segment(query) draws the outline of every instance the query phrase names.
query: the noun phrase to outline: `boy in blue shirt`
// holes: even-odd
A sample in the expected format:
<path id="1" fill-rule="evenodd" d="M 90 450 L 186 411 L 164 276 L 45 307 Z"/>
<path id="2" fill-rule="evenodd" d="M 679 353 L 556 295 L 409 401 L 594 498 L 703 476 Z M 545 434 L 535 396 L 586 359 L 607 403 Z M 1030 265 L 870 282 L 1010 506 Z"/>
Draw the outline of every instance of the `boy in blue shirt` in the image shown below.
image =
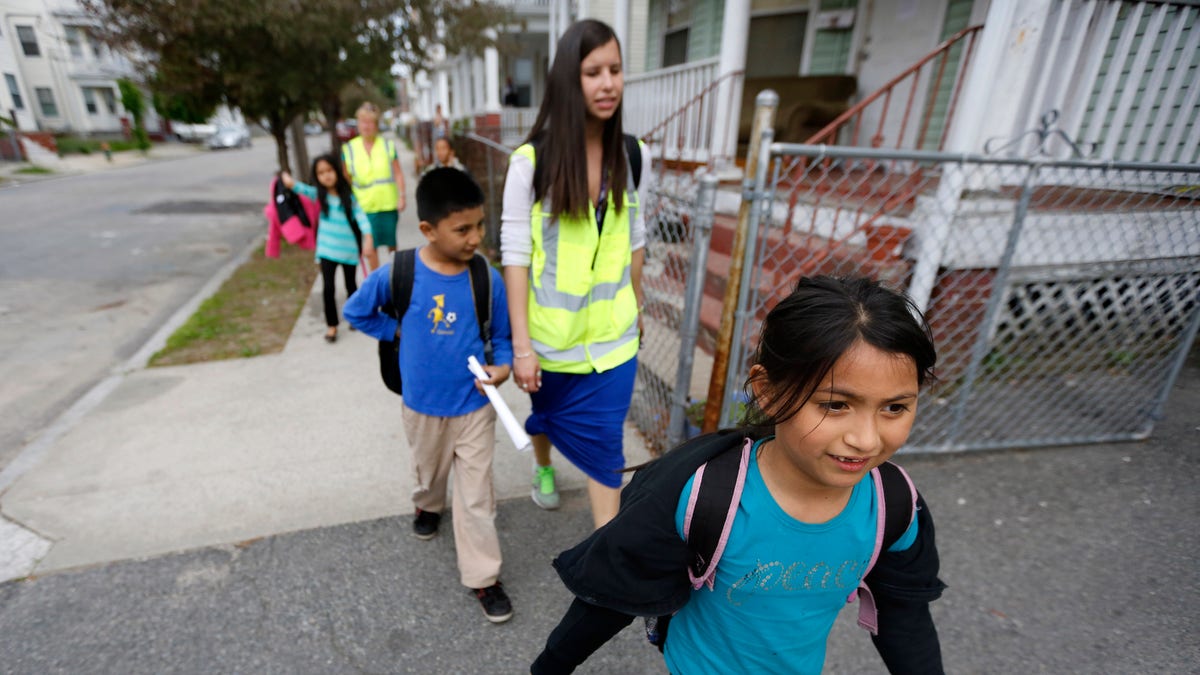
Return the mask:
<path id="1" fill-rule="evenodd" d="M 435 537 L 445 505 L 448 477 L 453 468 L 453 529 L 461 582 L 475 593 L 488 620 L 498 624 L 512 617 L 512 606 L 499 581 L 501 554 L 494 521 L 496 512 L 493 479 L 495 413 L 466 364 L 470 354 L 484 364 L 484 345 L 480 338 L 468 265 L 484 238 L 484 192 L 468 174 L 448 167 L 428 171 L 416 188 L 417 212 L 427 244 L 417 250 L 410 305 L 399 323 L 380 309 L 391 303 L 391 262 L 374 271 L 346 304 L 342 314 L 361 332 L 384 341 L 399 337 L 399 367 L 404 387 L 403 416 L 406 435 L 411 447 L 415 506 L 414 535 L 423 540 Z M 511 337 L 504 284 L 498 272 L 491 267 L 493 365 L 483 365 L 495 386 L 509 377 L 512 360 Z"/>

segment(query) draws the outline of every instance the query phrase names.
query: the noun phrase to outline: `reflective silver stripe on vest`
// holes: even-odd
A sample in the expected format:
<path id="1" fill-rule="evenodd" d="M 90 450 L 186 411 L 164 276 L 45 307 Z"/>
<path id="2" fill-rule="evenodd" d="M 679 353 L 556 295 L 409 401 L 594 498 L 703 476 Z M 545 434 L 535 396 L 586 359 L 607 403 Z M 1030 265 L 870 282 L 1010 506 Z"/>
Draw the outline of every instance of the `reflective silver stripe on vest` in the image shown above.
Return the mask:
<path id="1" fill-rule="evenodd" d="M 531 345 L 533 349 L 541 358 L 551 361 L 579 363 L 586 363 L 600 360 L 612 352 L 623 347 L 638 338 L 637 322 L 635 320 L 628 329 L 618 338 L 609 342 L 593 343 L 587 347 L 580 345 L 560 350 L 535 339 L 531 339 Z M 591 353 L 587 353 L 590 347 Z"/>
<path id="2" fill-rule="evenodd" d="M 618 338 L 612 341 L 601 343 L 595 343 L 590 346 L 592 360 L 600 360 L 612 352 L 638 339 L 638 333 L 639 333 L 636 320 L 631 323 L 629 328 Z"/>
<path id="3" fill-rule="evenodd" d="M 535 339 L 531 339 L 531 345 L 536 353 L 542 358 L 553 361 L 571 362 L 584 363 L 588 362 L 588 357 L 585 347 L 581 345 L 562 350 L 557 350 L 550 346 Z"/>
<path id="4" fill-rule="evenodd" d="M 631 276 L 630 265 L 625 265 L 619 281 L 602 283 L 594 286 L 589 297 L 568 294 L 556 291 L 557 246 L 560 229 L 556 217 L 545 217 L 542 222 L 542 250 L 547 254 L 539 284 L 534 285 L 535 302 L 541 307 L 576 312 L 587 306 L 590 301 L 599 301 L 614 300 L 620 291 L 631 284 Z M 637 205 L 628 205 L 630 238 L 632 238 L 632 224 L 637 215 Z"/>
<path id="5" fill-rule="evenodd" d="M 360 189 L 367 189 L 379 185 L 387 185 L 392 183 L 394 178 L 392 174 L 392 165 L 390 159 L 386 163 L 388 170 L 388 176 L 382 179 L 378 179 L 371 182 L 364 183 L 358 181 L 354 167 L 354 145 L 352 141 L 345 144 L 349 151 L 349 168 L 353 185 Z M 385 153 L 389 158 L 391 153 L 388 139 L 380 139 L 384 146 Z"/>

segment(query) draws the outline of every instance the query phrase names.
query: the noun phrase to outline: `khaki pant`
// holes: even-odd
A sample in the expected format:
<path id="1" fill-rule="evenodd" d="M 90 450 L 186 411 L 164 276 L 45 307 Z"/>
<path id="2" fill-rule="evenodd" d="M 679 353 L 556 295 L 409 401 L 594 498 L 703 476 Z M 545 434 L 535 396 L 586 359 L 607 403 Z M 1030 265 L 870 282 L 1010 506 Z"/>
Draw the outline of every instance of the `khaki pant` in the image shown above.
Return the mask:
<path id="1" fill-rule="evenodd" d="M 444 514 L 449 476 L 453 467 L 454 481 L 452 490 L 453 530 L 461 583 L 470 588 L 482 588 L 496 584 L 502 562 L 498 536 L 495 526 L 496 504 L 493 481 L 493 457 L 495 441 L 495 412 L 489 404 L 463 416 L 449 417 L 429 416 L 404 408 L 403 417 L 407 439 L 412 450 L 413 502 L 421 510 Z"/>

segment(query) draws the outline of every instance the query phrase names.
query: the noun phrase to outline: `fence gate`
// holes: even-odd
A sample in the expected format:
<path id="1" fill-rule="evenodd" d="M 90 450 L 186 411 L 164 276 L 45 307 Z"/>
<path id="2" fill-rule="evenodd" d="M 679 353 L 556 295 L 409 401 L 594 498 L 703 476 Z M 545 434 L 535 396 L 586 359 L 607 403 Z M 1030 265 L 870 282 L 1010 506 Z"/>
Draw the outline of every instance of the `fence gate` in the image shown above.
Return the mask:
<path id="1" fill-rule="evenodd" d="M 763 316 L 804 274 L 870 275 L 908 293 L 927 314 L 938 348 L 937 382 L 927 387 L 908 449 L 928 452 L 1142 439 L 1151 432 L 1200 325 L 1200 166 L 1184 165 L 1023 160 L 984 156 L 764 143 L 759 166 L 770 166 L 753 189 L 746 258 L 722 423 L 731 424 L 734 392 L 745 378 Z"/>

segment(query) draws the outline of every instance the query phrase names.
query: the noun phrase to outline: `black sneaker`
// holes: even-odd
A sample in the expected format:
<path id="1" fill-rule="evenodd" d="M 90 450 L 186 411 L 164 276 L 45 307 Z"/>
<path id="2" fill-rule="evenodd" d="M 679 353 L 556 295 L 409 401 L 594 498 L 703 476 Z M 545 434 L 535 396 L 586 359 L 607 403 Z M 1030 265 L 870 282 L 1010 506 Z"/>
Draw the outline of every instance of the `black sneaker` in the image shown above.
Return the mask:
<path id="1" fill-rule="evenodd" d="M 414 536 L 422 540 L 429 540 L 436 536 L 441 518 L 440 514 L 417 509 L 413 524 Z"/>
<path id="2" fill-rule="evenodd" d="M 491 623 L 501 623 L 510 619 L 513 614 L 511 602 L 498 580 L 494 585 L 479 589 L 473 589 L 473 592 L 480 602 L 485 616 Z"/>

